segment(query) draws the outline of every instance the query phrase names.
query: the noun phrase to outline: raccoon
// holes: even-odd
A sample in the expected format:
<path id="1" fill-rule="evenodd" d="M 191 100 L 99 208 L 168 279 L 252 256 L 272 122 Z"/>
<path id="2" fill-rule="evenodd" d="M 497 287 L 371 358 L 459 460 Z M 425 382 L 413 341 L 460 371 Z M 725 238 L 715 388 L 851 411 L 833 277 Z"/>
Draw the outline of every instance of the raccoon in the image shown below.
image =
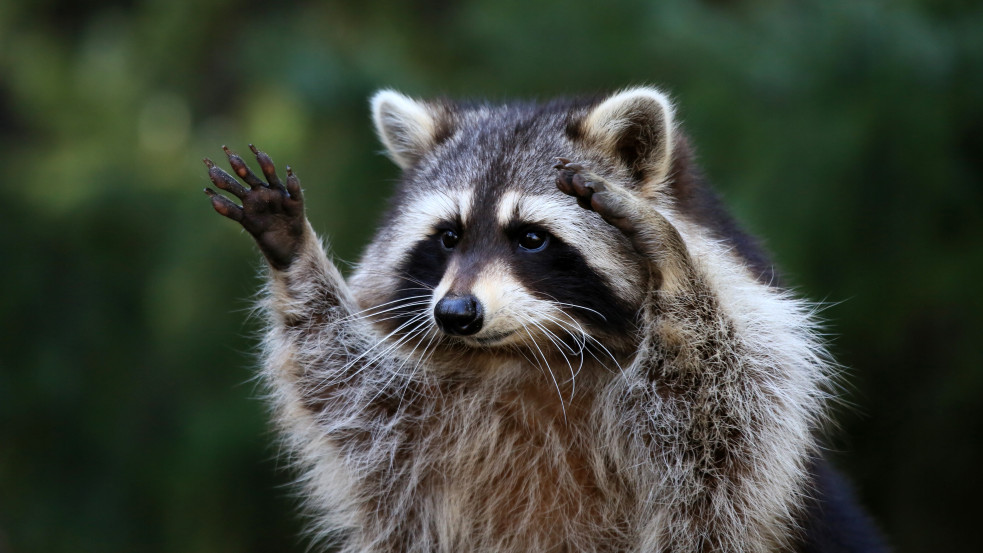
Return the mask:
<path id="1" fill-rule="evenodd" d="M 779 285 L 771 265 L 754 240 L 740 230 L 702 180 L 667 95 L 653 87 L 633 87 L 602 98 L 499 105 L 416 100 L 391 90 L 379 91 L 370 101 L 376 132 L 403 175 L 381 226 L 348 280 L 338 271 L 305 216 L 301 182 L 289 166 L 282 181 L 268 155 L 251 146 L 264 178 L 257 177 L 237 154 L 225 149 L 233 171 L 248 187 L 206 159 L 210 180 L 243 204 L 206 188 L 214 209 L 250 232 L 269 263 L 263 365 L 276 419 L 314 521 L 312 533 L 346 552 L 538 552 L 881 551 L 882 543 L 840 478 L 821 458 L 819 442 L 831 397 L 832 363 L 818 335 L 815 308 Z"/>

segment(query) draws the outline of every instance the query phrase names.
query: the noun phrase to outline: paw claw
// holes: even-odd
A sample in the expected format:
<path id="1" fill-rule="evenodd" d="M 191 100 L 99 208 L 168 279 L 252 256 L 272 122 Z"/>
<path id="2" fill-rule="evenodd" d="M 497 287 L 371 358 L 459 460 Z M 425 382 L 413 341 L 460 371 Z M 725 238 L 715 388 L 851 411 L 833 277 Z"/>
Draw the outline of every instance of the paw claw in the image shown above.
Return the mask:
<path id="1" fill-rule="evenodd" d="M 268 187 L 267 183 L 264 182 L 253 174 L 241 157 L 223 144 L 222 149 L 226 153 L 230 165 L 235 173 L 248 184 L 251 188 L 255 189 L 261 187 Z"/>
<path id="2" fill-rule="evenodd" d="M 561 157 L 556 157 L 556 163 L 551 167 L 554 169 L 560 170 L 564 168 L 568 164 L 571 162 L 569 159 Z"/>
<path id="3" fill-rule="evenodd" d="M 248 148 L 254 153 L 256 158 L 267 181 L 265 185 L 281 191 L 285 191 L 283 184 L 276 172 L 275 166 L 270 156 L 257 148 L 251 143 Z"/>

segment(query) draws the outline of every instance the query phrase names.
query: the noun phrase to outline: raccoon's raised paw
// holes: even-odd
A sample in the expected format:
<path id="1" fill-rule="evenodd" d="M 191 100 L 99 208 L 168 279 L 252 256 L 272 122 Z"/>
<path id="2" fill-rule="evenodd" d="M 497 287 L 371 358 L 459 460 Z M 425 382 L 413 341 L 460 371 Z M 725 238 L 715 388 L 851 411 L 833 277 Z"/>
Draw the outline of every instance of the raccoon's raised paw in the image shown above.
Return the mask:
<path id="1" fill-rule="evenodd" d="M 581 207 L 597 212 L 605 221 L 620 230 L 629 240 L 636 252 L 652 262 L 660 283 L 671 282 L 671 286 L 683 286 L 692 279 L 693 268 L 686 246 L 679 233 L 670 221 L 644 201 L 622 187 L 608 182 L 588 170 L 581 164 L 562 158 L 557 158 L 557 162 L 553 167 L 558 171 L 556 183 L 559 190 L 576 198 Z"/>
<path id="2" fill-rule="evenodd" d="M 204 190 L 211 200 L 212 206 L 218 213 L 239 223 L 252 235 L 266 258 L 275 269 L 282 270 L 287 269 L 298 253 L 306 227 L 302 192 L 298 177 L 287 167 L 285 184 L 279 179 L 271 158 L 265 153 L 250 145 L 266 180 L 258 178 L 248 167 L 240 156 L 223 146 L 232 169 L 249 187 L 244 186 L 230 174 L 218 167 L 208 158 L 203 159 L 211 180 L 215 186 L 235 196 L 242 202 L 241 206 L 210 188 Z"/>
<path id="3" fill-rule="evenodd" d="M 602 178 L 592 173 L 582 164 L 573 162 L 568 159 L 558 157 L 553 167 L 558 171 L 556 182 L 558 190 L 575 197 L 579 207 L 597 212 L 604 220 L 631 238 L 637 233 L 636 220 L 637 200 L 627 191 L 615 185 L 610 185 Z"/>

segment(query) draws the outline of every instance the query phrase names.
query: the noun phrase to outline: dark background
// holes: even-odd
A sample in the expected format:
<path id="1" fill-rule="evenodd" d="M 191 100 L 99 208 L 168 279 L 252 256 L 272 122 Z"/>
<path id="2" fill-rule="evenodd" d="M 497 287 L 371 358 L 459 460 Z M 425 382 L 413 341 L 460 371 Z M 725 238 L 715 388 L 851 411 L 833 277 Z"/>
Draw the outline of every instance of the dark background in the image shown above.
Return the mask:
<path id="1" fill-rule="evenodd" d="M 314 227 L 331 237 L 340 258 L 354 261 L 373 229 L 397 171 L 380 153 L 368 120 L 367 96 L 389 85 L 415 96 L 538 98 L 613 90 L 629 84 L 657 83 L 673 95 L 705 169 L 743 223 L 765 240 L 779 266 L 802 295 L 825 303 L 832 350 L 847 370 L 833 454 L 899 552 L 972 550 L 978 546 L 983 438 L 980 275 L 983 268 L 983 9 L 978 1 L 631 1 L 607 2 L 471 0 L 421 2 L 411 7 L 395 1 L 277 3 L 210 0 L 96 1 L 0 1 L 0 525 L 0 552 L 188 552 L 305 551 L 301 525 L 253 377 L 256 321 L 247 316 L 261 263 L 248 237 L 213 212 L 201 190 L 208 183 L 201 157 L 220 158 L 222 143 L 243 151 L 253 141 L 303 177 Z"/>

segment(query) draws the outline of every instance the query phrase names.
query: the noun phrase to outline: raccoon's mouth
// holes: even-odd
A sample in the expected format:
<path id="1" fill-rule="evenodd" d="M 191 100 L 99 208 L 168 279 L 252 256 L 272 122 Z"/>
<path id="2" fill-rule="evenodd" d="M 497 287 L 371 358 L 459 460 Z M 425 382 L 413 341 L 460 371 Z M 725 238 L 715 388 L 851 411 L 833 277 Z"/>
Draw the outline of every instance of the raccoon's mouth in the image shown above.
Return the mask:
<path id="1" fill-rule="evenodd" d="M 465 341 L 471 342 L 483 346 L 488 346 L 497 345 L 504 341 L 515 333 L 515 331 L 504 331 L 506 332 L 501 332 L 482 337 L 476 337 L 472 336 L 464 338 Z"/>

